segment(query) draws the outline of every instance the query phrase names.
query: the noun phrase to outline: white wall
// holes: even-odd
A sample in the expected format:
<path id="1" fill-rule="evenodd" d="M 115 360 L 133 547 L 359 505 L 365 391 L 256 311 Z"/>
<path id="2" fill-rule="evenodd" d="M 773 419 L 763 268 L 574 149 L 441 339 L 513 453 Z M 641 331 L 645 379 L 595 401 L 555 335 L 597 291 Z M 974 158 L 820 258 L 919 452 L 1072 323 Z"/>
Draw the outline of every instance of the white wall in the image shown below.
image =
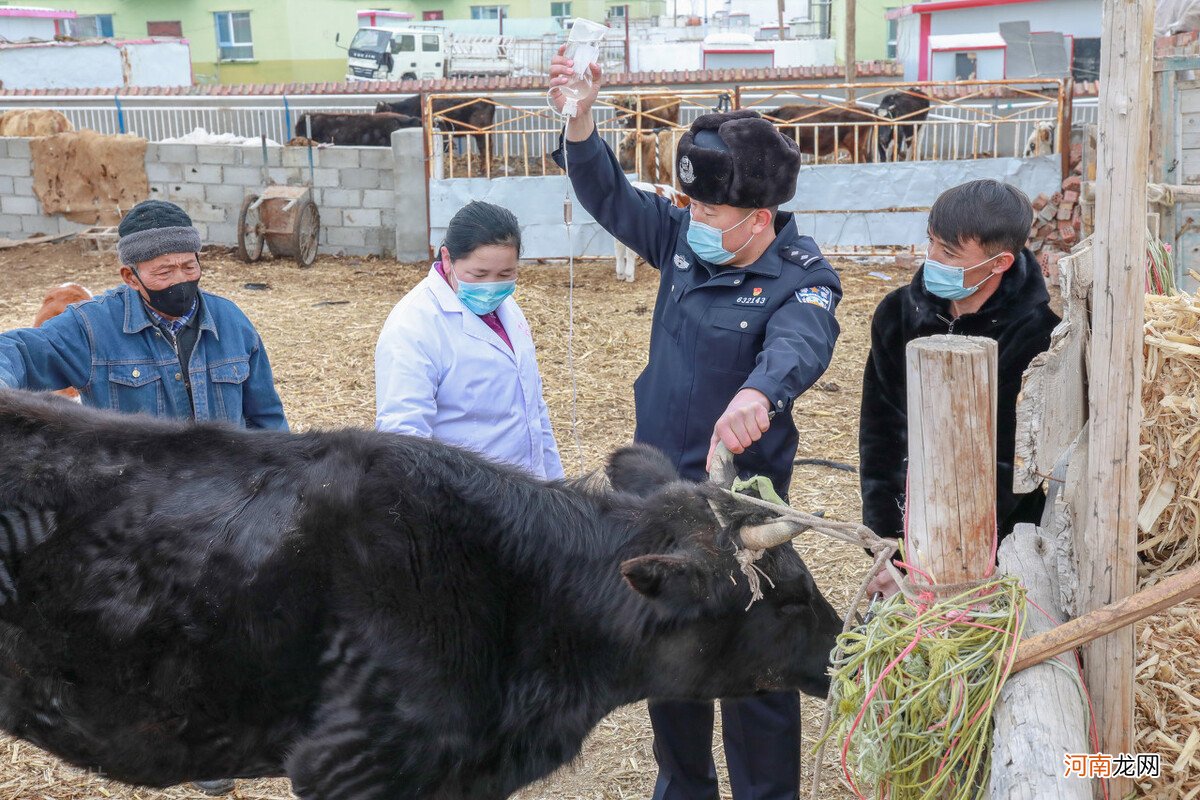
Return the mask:
<path id="1" fill-rule="evenodd" d="M 55 20 L 50 18 L 30 17 L 15 17 L 5 16 L 0 18 L 0 38 L 13 42 L 32 40 L 50 41 L 54 39 L 55 33 Z"/>
<path id="2" fill-rule="evenodd" d="M 897 58 L 903 65 L 905 80 L 917 80 L 919 72 L 920 44 L 920 15 L 913 14 L 902 17 L 898 20 L 897 41 Z"/>
<path id="3" fill-rule="evenodd" d="M 190 49 L 187 43 L 178 41 L 130 44 L 124 45 L 130 65 L 130 86 L 189 86 L 192 82 L 192 73 Z"/>
<path id="4" fill-rule="evenodd" d="M 632 43 L 631 70 L 638 71 L 697 70 L 702 69 L 702 51 L 700 42 L 692 41 L 685 42 L 641 41 L 634 39 Z M 775 49 L 774 66 L 780 68 L 834 65 L 835 61 L 835 42 L 831 40 L 787 40 L 765 42 Z M 727 65 L 718 62 L 723 57 L 714 55 L 709 58 L 709 69 L 721 68 Z"/>
<path id="5" fill-rule="evenodd" d="M 0 83 L 7 89 L 51 89 L 105 87 L 118 87 L 123 85 L 123 71 L 119 50 L 109 45 L 68 46 L 56 45 L 0 48 Z"/>
<path id="6" fill-rule="evenodd" d="M 932 15 L 931 35 L 990 32 L 998 32 L 1000 23 L 1027 20 L 1032 32 L 1048 32 L 1055 31 L 1081 38 L 1099 37 L 1101 33 L 1101 0 L 1042 0 L 1008 5 L 991 5 L 984 7 L 939 12 Z"/>
<path id="7" fill-rule="evenodd" d="M 70 45 L 66 44 L 49 44 L 38 46 L 0 47 L 0 83 L 7 89 L 119 88 L 129 86 L 187 86 L 191 84 L 191 66 L 189 49 L 186 44 L 172 41 L 140 44 L 117 45 L 110 43 Z M 126 78 L 121 48 L 128 54 L 129 74 Z"/>

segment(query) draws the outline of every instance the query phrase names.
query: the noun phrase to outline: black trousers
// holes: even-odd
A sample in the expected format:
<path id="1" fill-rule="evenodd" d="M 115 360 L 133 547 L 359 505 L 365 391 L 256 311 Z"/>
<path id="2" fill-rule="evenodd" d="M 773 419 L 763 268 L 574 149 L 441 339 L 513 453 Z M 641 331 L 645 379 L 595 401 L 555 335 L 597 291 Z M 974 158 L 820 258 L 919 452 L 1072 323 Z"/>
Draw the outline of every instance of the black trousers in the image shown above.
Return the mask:
<path id="1" fill-rule="evenodd" d="M 735 800 L 797 800 L 799 792 L 801 729 L 799 694 L 795 692 L 772 692 L 746 698 L 721 700 L 725 756 Z M 712 753 L 714 710 L 712 702 L 666 701 L 650 700 L 649 709 L 654 735 L 654 752 L 660 769 L 653 796 L 654 800 L 719 800 L 718 783 Z"/>

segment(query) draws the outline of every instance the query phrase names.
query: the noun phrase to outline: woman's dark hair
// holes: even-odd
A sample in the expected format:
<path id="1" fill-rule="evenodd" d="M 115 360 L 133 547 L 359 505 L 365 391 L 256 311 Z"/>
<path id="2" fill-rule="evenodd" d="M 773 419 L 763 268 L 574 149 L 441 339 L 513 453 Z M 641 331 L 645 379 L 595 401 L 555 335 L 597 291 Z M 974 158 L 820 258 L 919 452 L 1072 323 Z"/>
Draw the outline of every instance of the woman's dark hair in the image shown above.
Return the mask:
<path id="1" fill-rule="evenodd" d="M 518 221 L 514 214 L 506 208 L 480 201 L 473 201 L 462 208 L 453 216 L 448 225 L 443 245 L 449 252 L 451 259 L 456 260 L 467 257 L 478 248 L 491 245 L 510 246 L 515 248 L 519 257 L 521 252 L 521 235 Z"/>
<path id="2" fill-rule="evenodd" d="M 1032 207 L 1026 195 L 1014 186 L 991 179 L 979 179 L 952 188 L 940 194 L 930 210 L 928 225 L 929 233 L 952 245 L 960 245 L 975 240 L 987 252 L 1009 251 L 1015 256 L 1019 256 L 1028 239 L 1033 219 Z"/>

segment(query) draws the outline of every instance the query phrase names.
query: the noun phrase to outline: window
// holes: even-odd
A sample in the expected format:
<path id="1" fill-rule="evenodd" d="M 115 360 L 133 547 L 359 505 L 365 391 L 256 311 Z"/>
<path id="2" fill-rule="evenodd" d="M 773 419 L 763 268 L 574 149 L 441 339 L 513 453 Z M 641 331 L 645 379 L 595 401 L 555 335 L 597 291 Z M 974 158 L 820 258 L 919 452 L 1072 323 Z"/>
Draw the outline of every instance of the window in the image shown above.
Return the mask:
<path id="1" fill-rule="evenodd" d="M 435 35 L 426 34 L 422 36 L 422 52 L 438 52 L 439 48 L 439 37 Z"/>
<path id="2" fill-rule="evenodd" d="M 218 44 L 218 60 L 223 61 L 254 59 L 250 21 L 250 11 L 214 13 Z"/>
<path id="3" fill-rule="evenodd" d="M 551 2 L 550 7 L 550 15 L 555 18 L 562 19 L 571 16 L 571 2 Z"/>
<path id="4" fill-rule="evenodd" d="M 151 36 L 183 38 L 181 21 L 147 21 L 147 34 Z"/>
<path id="5" fill-rule="evenodd" d="M 896 59 L 898 56 L 898 36 L 899 18 L 895 19 L 887 19 L 887 32 L 886 55 L 886 59 Z M 893 11 L 890 7 L 887 11 Z"/>
<path id="6" fill-rule="evenodd" d="M 72 19 L 62 20 L 64 32 L 67 36 L 78 39 L 97 38 L 106 38 L 113 37 L 113 16 L 108 13 L 103 15 L 82 15 Z"/>
<path id="7" fill-rule="evenodd" d="M 625 15 L 625 5 L 616 5 L 614 6 L 610 6 L 608 10 L 608 16 L 615 18 L 623 18 Z"/>
<path id="8" fill-rule="evenodd" d="M 508 18 L 507 7 L 496 5 L 494 6 L 471 6 L 471 19 L 480 20 L 500 19 L 501 15 Z"/>
<path id="9" fill-rule="evenodd" d="M 1072 78 L 1077 81 L 1094 81 L 1099 79 L 1100 55 L 1100 38 L 1076 38 L 1074 41 L 1072 71 Z"/>
<path id="10" fill-rule="evenodd" d="M 416 52 L 416 37 L 413 35 L 396 35 L 392 40 L 391 49 L 391 53 L 412 52 Z"/>
<path id="11" fill-rule="evenodd" d="M 439 21 L 444 19 L 444 12 L 440 10 L 434 10 L 430 11 L 422 11 L 422 19 L 425 21 Z"/>
<path id="12" fill-rule="evenodd" d="M 976 79 L 977 73 L 977 54 L 973 52 L 961 52 L 955 54 L 955 72 L 956 80 L 972 80 Z"/>

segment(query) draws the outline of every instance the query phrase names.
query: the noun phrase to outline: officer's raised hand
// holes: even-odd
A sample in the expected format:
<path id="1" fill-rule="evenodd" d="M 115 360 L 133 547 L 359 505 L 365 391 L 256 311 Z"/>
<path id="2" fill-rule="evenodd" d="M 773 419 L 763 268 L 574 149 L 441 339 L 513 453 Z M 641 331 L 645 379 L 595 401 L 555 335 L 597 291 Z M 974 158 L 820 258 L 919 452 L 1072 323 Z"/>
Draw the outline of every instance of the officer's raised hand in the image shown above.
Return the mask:
<path id="1" fill-rule="evenodd" d="M 583 141 L 589 137 L 594 127 L 594 122 L 591 111 L 601 87 L 601 70 L 599 65 L 590 65 L 591 85 L 586 95 L 577 101 L 578 113 L 567 122 L 567 138 L 572 141 Z M 550 100 L 556 110 L 561 112 L 566 99 L 560 92 L 561 88 L 570 84 L 575 77 L 573 61 L 564 55 L 567 45 L 563 45 L 552 59 L 550 71 Z"/>
<path id="2" fill-rule="evenodd" d="M 761 438 L 770 426 L 769 410 L 770 402 L 762 392 L 752 388 L 745 388 L 737 393 L 717 422 L 711 440 L 705 469 L 711 471 L 712 457 L 718 442 L 723 442 L 733 454 L 739 454 Z"/>

